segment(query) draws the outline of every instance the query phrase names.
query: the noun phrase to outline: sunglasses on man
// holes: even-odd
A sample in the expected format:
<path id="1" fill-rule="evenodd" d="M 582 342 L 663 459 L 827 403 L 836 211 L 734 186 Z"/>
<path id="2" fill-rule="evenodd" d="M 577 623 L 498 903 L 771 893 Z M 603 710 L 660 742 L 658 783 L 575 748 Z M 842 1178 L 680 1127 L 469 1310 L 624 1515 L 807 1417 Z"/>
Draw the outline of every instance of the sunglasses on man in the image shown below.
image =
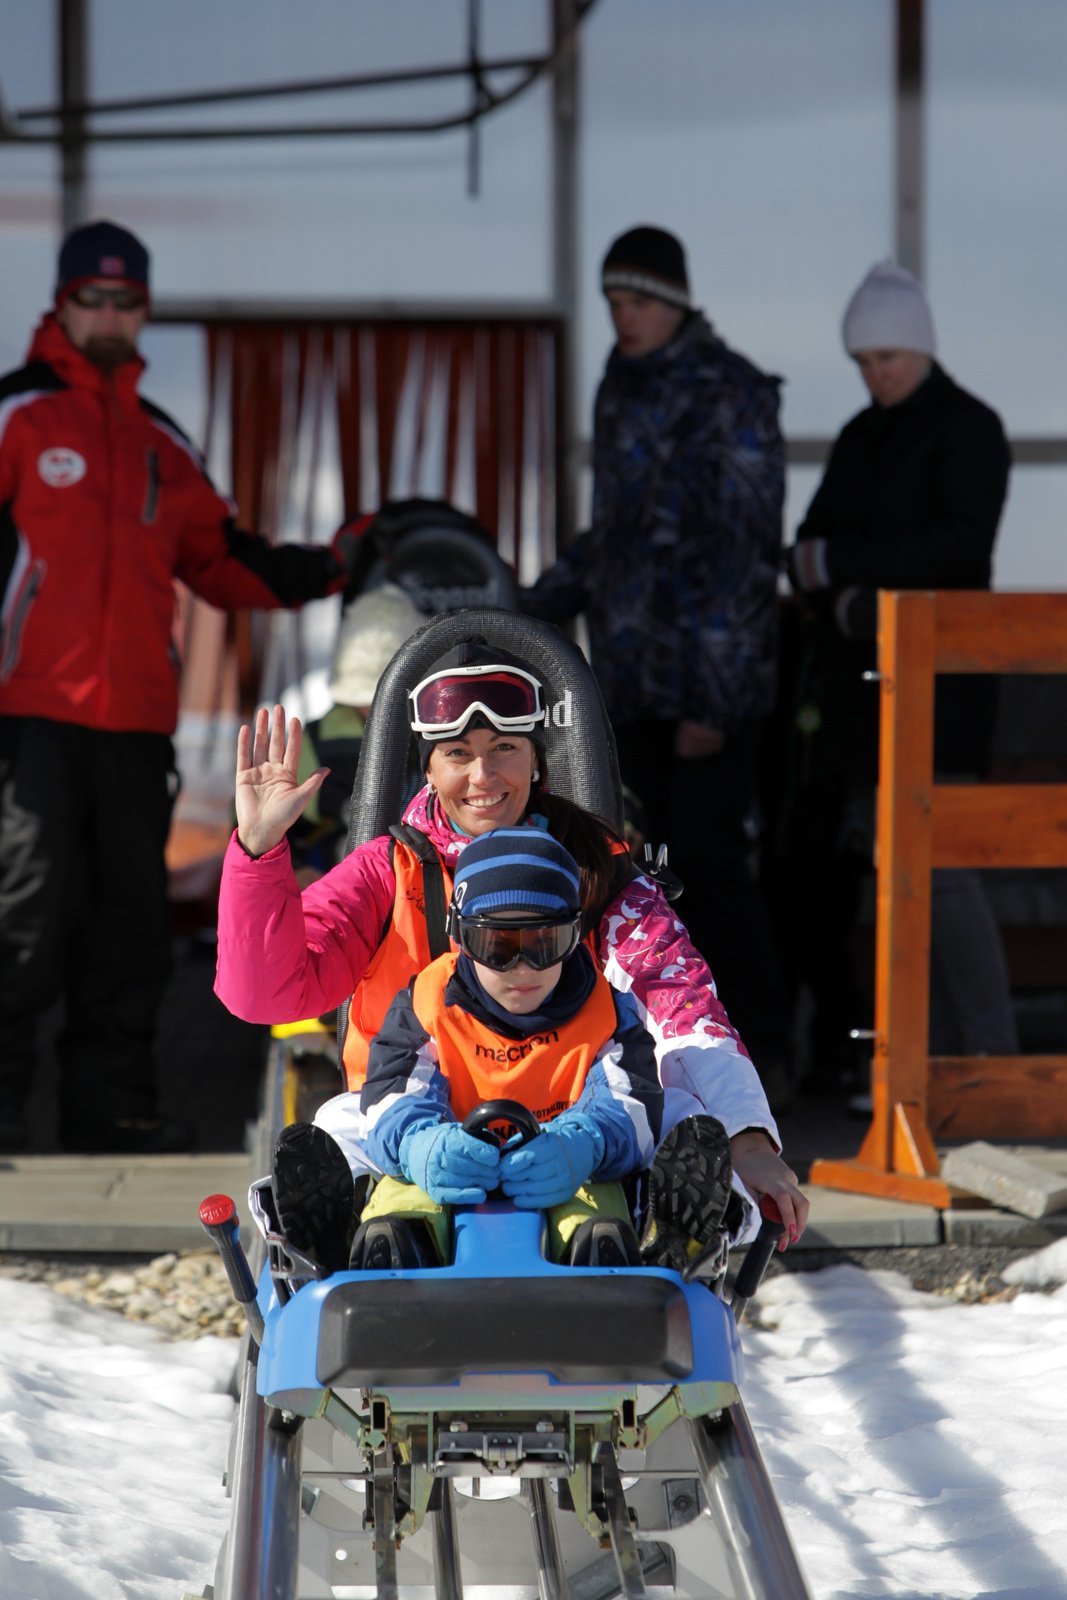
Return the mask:
<path id="1" fill-rule="evenodd" d="M 107 305 L 120 312 L 129 312 L 141 309 L 146 305 L 146 296 L 139 290 L 128 286 L 111 288 L 88 284 L 77 286 L 71 293 L 70 299 L 83 310 L 101 310 Z"/>

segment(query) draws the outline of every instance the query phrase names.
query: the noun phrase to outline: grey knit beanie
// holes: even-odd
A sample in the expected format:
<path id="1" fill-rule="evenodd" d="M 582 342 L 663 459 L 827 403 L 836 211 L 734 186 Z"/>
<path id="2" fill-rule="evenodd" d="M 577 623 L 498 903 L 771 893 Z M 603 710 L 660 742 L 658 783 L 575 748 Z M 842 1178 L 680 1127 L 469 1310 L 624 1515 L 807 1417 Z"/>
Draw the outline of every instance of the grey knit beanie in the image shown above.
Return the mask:
<path id="1" fill-rule="evenodd" d="M 862 351 L 885 350 L 905 350 L 935 355 L 936 343 L 931 313 L 921 283 L 905 269 L 886 261 L 873 267 L 851 297 L 843 317 L 842 332 L 845 349 L 851 356 Z"/>
<path id="2" fill-rule="evenodd" d="M 335 703 L 356 707 L 371 705 L 379 678 L 399 648 L 427 619 L 399 585 L 388 583 L 362 593 L 347 606 L 343 613 L 330 669 L 329 690 Z"/>

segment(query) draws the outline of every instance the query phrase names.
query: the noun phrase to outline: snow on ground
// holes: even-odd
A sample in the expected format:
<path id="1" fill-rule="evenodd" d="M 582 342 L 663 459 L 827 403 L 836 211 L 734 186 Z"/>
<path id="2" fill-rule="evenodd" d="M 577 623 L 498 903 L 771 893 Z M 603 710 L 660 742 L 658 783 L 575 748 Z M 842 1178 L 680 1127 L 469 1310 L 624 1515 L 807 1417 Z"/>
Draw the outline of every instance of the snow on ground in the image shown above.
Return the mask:
<path id="1" fill-rule="evenodd" d="M 1025 1286 L 1015 1300 L 967 1306 L 915 1291 L 899 1276 L 844 1266 L 772 1278 L 759 1293 L 757 1325 L 745 1328 L 746 1403 L 816 1600 L 1064 1600 L 1067 1591 L 1067 1298 L 1067 1277 L 1067 1240 L 1008 1268 L 1004 1276 Z M 229 1510 L 220 1482 L 234 1407 L 228 1392 L 237 1345 L 214 1338 L 175 1343 L 109 1314 L 84 1309 L 38 1285 L 3 1280 L 0 1284 L 0 1600 L 175 1600 L 210 1583 Z"/>
<path id="2" fill-rule="evenodd" d="M 176 1343 L 114 1314 L 87 1309 L 39 1285 L 7 1280 L 0 1283 L 0 1600 L 176 1600 L 185 1590 L 197 1595 L 211 1579 L 229 1512 L 221 1482 L 235 1404 L 229 1393 L 238 1342 L 213 1337 Z"/>
<path id="3" fill-rule="evenodd" d="M 915 1291 L 901 1276 L 840 1265 L 815 1274 L 782 1275 L 766 1282 L 759 1295 L 760 1330 L 746 1331 L 746 1405 L 816 1600 L 857 1600 L 871 1596 L 922 1600 L 1065 1600 L 1067 1586 L 1067 1290 L 1021 1293 L 1012 1301 L 967 1306 Z M 1067 1240 L 1005 1269 L 1006 1279 L 1037 1285 L 1067 1282 Z"/>

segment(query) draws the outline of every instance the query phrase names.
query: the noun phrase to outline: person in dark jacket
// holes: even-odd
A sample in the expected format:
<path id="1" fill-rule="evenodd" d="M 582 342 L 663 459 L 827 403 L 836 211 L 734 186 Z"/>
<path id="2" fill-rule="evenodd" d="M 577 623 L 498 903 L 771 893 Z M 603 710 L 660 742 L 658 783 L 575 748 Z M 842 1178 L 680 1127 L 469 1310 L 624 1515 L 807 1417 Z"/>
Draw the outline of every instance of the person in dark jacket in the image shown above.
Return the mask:
<path id="1" fill-rule="evenodd" d="M 905 270 L 887 262 L 871 269 L 850 300 L 843 322 L 843 341 L 871 396 L 871 403 L 843 428 L 788 557 L 788 571 L 799 600 L 786 614 L 782 704 L 787 708 L 788 784 L 779 816 L 778 903 L 792 921 L 790 944 L 815 1001 L 812 1047 L 813 1078 L 835 1083 L 850 1029 L 870 1027 L 869 981 L 850 962 L 851 936 L 863 881 L 870 871 L 878 728 L 878 688 L 863 676 L 876 668 L 877 589 L 990 589 L 996 535 L 1007 490 L 1011 456 L 1000 419 L 990 407 L 957 385 L 936 360 L 933 321 L 919 282 Z M 935 1053 L 1014 1053 L 1017 1046 L 999 932 L 976 872 L 934 873 L 932 918 L 931 1047 Z M 941 778 L 977 779 L 987 767 L 993 719 L 993 679 L 941 678 L 936 691 L 935 769 Z"/>
<path id="2" fill-rule="evenodd" d="M 37 1066 L 38 1024 L 62 989 L 66 1015 L 57 1048 L 60 1068 L 60 1136 L 65 1148 L 83 1151 L 155 1151 L 186 1147 L 192 1130 L 158 1115 L 153 1059 L 156 1016 L 170 969 L 170 926 L 164 851 L 177 782 L 171 737 L 177 722 L 179 665 L 174 647 L 175 579 L 219 609 L 295 606 L 345 587 L 344 548 L 275 546 L 235 528 L 232 506 L 214 490 L 193 447 L 170 417 L 137 392 L 144 365 L 136 346 L 149 309 L 149 257 L 140 240 L 112 222 L 100 221 L 72 230 L 61 247 L 54 306 L 35 331 L 26 366 L 0 380 L 0 1149 L 19 1149 L 29 1141 L 24 1107 Z"/>
<path id="3" fill-rule="evenodd" d="M 788 1037 L 766 912 L 751 866 L 755 759 L 762 721 L 775 702 L 777 590 L 785 452 L 778 422 L 779 383 L 729 347 L 691 304 L 685 251 L 676 236 L 642 225 L 614 240 L 603 262 L 602 284 L 617 337 L 595 402 L 592 523 L 520 599 L 523 610 L 554 622 L 585 612 L 592 661 L 614 729 L 623 781 L 641 801 L 649 842 L 669 844 L 671 861 L 684 882 L 686 920 L 772 1097 L 782 1104 Z"/>

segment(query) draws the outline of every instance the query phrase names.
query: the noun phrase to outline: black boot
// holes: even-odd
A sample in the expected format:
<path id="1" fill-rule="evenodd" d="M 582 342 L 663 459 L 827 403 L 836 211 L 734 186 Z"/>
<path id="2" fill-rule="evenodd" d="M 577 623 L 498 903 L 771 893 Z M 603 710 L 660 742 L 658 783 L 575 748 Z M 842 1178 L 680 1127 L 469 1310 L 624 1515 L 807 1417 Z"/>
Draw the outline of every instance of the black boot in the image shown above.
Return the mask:
<path id="1" fill-rule="evenodd" d="M 86 1154 L 173 1154 L 191 1150 L 195 1142 L 195 1131 L 192 1124 L 156 1115 L 117 1117 L 103 1121 L 65 1113 L 61 1118 L 60 1141 L 65 1151 Z"/>
<path id="2" fill-rule="evenodd" d="M 294 1123 L 282 1130 L 275 1147 L 272 1166 L 272 1188 L 278 1221 L 288 1243 L 329 1272 L 346 1269 L 356 1221 L 356 1188 L 349 1162 L 335 1140 L 324 1130 L 310 1123 Z"/>
<path id="3" fill-rule="evenodd" d="M 684 1119 L 669 1132 L 658 1149 L 649 1174 L 647 1214 L 641 1238 L 641 1257 L 644 1263 L 683 1272 L 690 1261 L 707 1253 L 724 1235 L 723 1223 L 732 1195 L 732 1167 L 729 1140 L 721 1123 L 709 1116 L 700 1115 Z"/>
<path id="4" fill-rule="evenodd" d="M 382 1271 L 430 1268 L 440 1265 L 428 1226 L 422 1219 L 408 1219 L 389 1215 L 362 1221 L 353 1238 L 348 1264 L 352 1270 Z"/>
<path id="5" fill-rule="evenodd" d="M 631 1225 L 627 1222 L 612 1218 L 587 1218 L 580 1224 L 572 1237 L 566 1259 L 569 1265 L 593 1267 L 634 1267 L 642 1264 L 637 1237 Z"/>

